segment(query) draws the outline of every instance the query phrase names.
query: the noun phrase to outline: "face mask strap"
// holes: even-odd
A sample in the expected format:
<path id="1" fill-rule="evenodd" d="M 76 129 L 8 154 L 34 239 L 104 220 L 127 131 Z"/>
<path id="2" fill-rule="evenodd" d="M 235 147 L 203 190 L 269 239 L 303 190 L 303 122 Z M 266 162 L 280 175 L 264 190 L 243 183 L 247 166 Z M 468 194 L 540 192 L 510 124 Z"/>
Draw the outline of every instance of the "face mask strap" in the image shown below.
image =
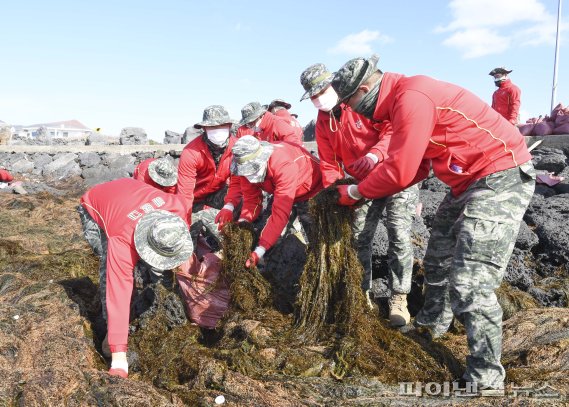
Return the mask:
<path id="1" fill-rule="evenodd" d="M 331 131 L 335 133 L 336 132 L 338 131 L 338 123 L 334 113 L 332 112 L 334 111 L 330 111 L 329 123 L 329 127 Z M 335 129 L 333 128 L 334 126 L 335 128 Z"/>

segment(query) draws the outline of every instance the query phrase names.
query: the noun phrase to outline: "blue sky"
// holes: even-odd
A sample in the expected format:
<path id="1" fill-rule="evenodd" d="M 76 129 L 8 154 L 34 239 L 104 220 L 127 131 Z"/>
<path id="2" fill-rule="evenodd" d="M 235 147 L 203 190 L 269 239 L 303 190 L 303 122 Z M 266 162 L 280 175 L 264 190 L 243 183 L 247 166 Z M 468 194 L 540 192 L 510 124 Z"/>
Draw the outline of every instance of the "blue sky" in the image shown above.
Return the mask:
<path id="1" fill-rule="evenodd" d="M 493 67 L 504 66 L 514 70 L 510 77 L 522 90 L 522 119 L 548 113 L 550 107 L 558 0 L 353 1 L 297 1 L 281 2 L 251 1 L 183 1 L 179 0 L 139 1 L 32 1 L 23 0 L 3 4 L 1 30 L 3 62 L 0 66 L 0 120 L 14 124 L 28 124 L 76 119 L 92 128 L 101 127 L 104 134 L 117 135 L 124 126 L 143 127 L 151 138 L 162 141 L 165 129 L 179 132 L 201 120 L 203 109 L 212 103 L 225 105 L 233 119 L 240 119 L 240 108 L 251 100 L 266 103 L 277 97 L 291 102 L 303 125 L 317 115 L 310 101 L 298 102 L 303 92 L 299 82 L 300 73 L 311 64 L 322 61 L 332 72 L 352 57 L 380 54 L 379 67 L 383 70 L 411 75 L 424 74 L 463 86 L 489 103 L 495 87 L 488 73 Z M 563 4 L 562 22 L 563 26 L 558 76 L 557 100 L 569 105 L 569 50 L 567 43 L 569 20 L 569 4 Z"/>

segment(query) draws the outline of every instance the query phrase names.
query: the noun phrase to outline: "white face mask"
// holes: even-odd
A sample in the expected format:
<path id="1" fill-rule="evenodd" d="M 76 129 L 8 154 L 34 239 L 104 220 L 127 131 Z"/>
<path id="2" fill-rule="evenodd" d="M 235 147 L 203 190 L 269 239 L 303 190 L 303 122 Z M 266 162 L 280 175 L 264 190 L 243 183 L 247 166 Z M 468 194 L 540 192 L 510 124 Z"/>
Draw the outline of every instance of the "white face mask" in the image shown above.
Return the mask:
<path id="1" fill-rule="evenodd" d="M 330 86 L 323 94 L 316 98 L 311 100 L 315 107 L 320 110 L 326 112 L 330 111 L 337 105 L 338 101 L 338 96 L 334 89 Z"/>
<path id="2" fill-rule="evenodd" d="M 217 129 L 206 129 L 206 133 L 207 137 L 212 143 L 220 146 L 224 144 L 228 138 L 229 136 L 229 128 L 221 128 Z"/>

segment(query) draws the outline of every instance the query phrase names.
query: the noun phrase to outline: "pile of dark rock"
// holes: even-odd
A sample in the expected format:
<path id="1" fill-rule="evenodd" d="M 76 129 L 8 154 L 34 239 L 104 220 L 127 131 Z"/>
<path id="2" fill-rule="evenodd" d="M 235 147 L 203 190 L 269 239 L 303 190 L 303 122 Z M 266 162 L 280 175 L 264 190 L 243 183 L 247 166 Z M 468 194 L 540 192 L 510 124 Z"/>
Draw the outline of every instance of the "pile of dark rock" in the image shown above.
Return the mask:
<path id="1" fill-rule="evenodd" d="M 569 307 L 569 149 L 542 148 L 532 151 L 534 165 L 538 173 L 553 173 L 566 179 L 557 185 L 536 184 L 535 192 L 524 217 L 504 279 L 510 288 L 531 295 L 537 304 L 544 307 Z M 450 189 L 436 178 L 432 177 L 423 182 L 420 192 L 420 200 L 423 206 L 422 216 L 415 218 L 412 230 L 416 262 L 415 266 L 414 287 L 410 299 L 412 308 L 416 313 L 422 300 L 420 289 L 423 283 L 422 263 L 432 224 L 438 206 Z M 380 224 L 375 234 L 373 255 L 374 263 L 374 291 L 377 298 L 384 298 L 389 296 L 386 271 L 388 238 L 384 224 Z"/>
<path id="2" fill-rule="evenodd" d="M 122 129 L 119 137 L 119 141 L 120 145 L 143 145 L 148 144 L 148 138 L 147 134 L 144 129 L 137 127 L 127 127 Z"/>
<path id="3" fill-rule="evenodd" d="M 162 144 L 186 144 L 202 134 L 203 134 L 203 131 L 192 126 L 185 129 L 184 133 L 182 134 L 169 130 L 165 131 L 165 136 Z"/>
<path id="4" fill-rule="evenodd" d="M 20 153 L 12 152 L 0 153 L 0 165 L 6 168 L 18 179 L 23 179 L 25 188 L 34 191 L 34 184 L 56 184 L 62 181 L 75 178 L 86 187 L 124 177 L 132 176 L 135 166 L 142 161 L 148 158 L 164 156 L 165 152 L 137 152 L 129 154 L 122 154 L 111 152 L 91 152 L 76 153 L 71 152 L 49 153 Z M 176 160 L 180 154 L 175 151 L 169 152 Z"/>

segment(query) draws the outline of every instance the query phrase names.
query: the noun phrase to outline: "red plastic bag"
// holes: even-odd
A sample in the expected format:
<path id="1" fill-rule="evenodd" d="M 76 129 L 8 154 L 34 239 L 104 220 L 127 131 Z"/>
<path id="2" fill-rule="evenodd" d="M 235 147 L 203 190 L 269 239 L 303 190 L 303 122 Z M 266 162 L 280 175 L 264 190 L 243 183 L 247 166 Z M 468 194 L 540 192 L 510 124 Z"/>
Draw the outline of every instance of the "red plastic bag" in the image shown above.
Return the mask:
<path id="1" fill-rule="evenodd" d="M 533 135 L 536 136 L 542 136 L 551 135 L 553 132 L 553 123 L 548 121 L 543 121 L 537 124 L 536 124 L 533 130 Z"/>
<path id="2" fill-rule="evenodd" d="M 551 115 L 551 120 L 555 121 L 556 118 L 558 114 L 564 110 L 562 103 L 560 103 L 552 110 Z"/>
<path id="3" fill-rule="evenodd" d="M 526 123 L 528 124 L 523 124 L 518 126 L 518 129 L 523 136 L 531 136 L 534 128 L 535 126 L 535 124 L 531 123 Z"/>
<path id="4" fill-rule="evenodd" d="M 229 307 L 230 297 L 230 291 L 228 285 L 221 276 L 221 260 L 219 256 L 213 253 L 206 253 L 200 263 L 195 254 L 186 262 L 180 266 L 181 271 L 176 273 L 176 277 L 179 284 L 182 297 L 191 320 L 202 327 L 212 329 L 216 327 L 217 323 L 223 316 Z"/>
<path id="5" fill-rule="evenodd" d="M 556 117 L 555 120 L 555 127 L 568 123 L 569 123 L 569 114 L 565 113 L 564 111 L 560 111 Z"/>
<path id="6" fill-rule="evenodd" d="M 569 134 L 569 120 L 568 122 L 559 126 L 557 126 L 553 129 L 553 133 L 551 134 L 560 135 L 565 134 Z"/>

